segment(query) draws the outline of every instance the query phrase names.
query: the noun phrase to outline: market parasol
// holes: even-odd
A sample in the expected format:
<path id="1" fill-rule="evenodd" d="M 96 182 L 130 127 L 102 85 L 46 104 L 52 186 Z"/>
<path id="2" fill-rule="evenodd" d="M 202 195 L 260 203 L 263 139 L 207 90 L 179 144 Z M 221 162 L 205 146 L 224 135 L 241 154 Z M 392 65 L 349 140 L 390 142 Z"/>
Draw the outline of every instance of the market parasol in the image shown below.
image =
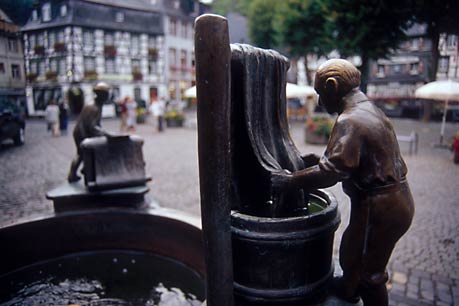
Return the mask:
<path id="1" fill-rule="evenodd" d="M 445 101 L 440 136 L 440 145 L 442 145 L 443 141 L 446 119 L 447 110 L 449 101 L 459 101 L 459 83 L 451 80 L 444 80 L 442 81 L 437 81 L 431 82 L 420 87 L 415 91 L 415 97 L 418 98 L 434 100 Z"/>

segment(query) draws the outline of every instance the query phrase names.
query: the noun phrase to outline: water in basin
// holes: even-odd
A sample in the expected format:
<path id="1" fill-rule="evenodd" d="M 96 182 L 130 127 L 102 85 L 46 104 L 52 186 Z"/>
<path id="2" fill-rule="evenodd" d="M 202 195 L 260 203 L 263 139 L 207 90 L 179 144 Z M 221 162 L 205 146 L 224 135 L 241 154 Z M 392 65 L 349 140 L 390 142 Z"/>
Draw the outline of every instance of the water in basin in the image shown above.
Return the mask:
<path id="1" fill-rule="evenodd" d="M 99 251 L 74 254 L 25 267 L 13 272 L 0 276 L 0 306 L 25 305 L 75 305 L 100 306 L 104 305 L 161 306 L 194 306 L 201 305 L 205 295 L 204 282 L 200 275 L 188 267 L 176 261 L 156 255 L 126 251 Z"/>

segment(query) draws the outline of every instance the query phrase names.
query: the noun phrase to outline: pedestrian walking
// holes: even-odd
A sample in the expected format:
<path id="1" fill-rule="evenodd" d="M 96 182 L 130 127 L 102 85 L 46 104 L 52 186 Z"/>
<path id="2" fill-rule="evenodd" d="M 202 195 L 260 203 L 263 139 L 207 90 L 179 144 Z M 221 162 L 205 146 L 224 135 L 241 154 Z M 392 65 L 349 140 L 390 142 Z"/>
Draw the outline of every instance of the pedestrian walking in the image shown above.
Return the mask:
<path id="1" fill-rule="evenodd" d="M 59 130 L 59 108 L 56 104 L 54 100 L 50 100 L 47 106 L 45 111 L 46 115 L 46 119 L 49 132 L 50 130 L 53 136 L 58 136 L 60 135 Z"/>
<path id="2" fill-rule="evenodd" d="M 67 134 L 68 120 L 68 111 L 67 107 L 65 103 L 61 102 L 60 104 L 59 102 L 59 126 L 61 135 L 65 135 Z"/>
<path id="3" fill-rule="evenodd" d="M 153 118 L 154 126 L 156 122 L 156 129 L 159 133 L 163 131 L 163 126 L 164 116 L 166 105 L 165 99 L 161 96 L 158 100 L 153 102 L 151 107 L 151 111 L 153 115 Z"/>
<path id="4" fill-rule="evenodd" d="M 127 130 L 127 105 L 129 98 L 127 95 L 123 100 L 120 101 L 120 115 L 121 119 L 120 126 L 120 131 L 124 131 Z"/>
<path id="5" fill-rule="evenodd" d="M 135 131 L 136 117 L 137 106 L 137 102 L 131 98 L 129 96 L 127 103 L 126 102 L 127 115 L 126 122 L 128 131 Z"/>

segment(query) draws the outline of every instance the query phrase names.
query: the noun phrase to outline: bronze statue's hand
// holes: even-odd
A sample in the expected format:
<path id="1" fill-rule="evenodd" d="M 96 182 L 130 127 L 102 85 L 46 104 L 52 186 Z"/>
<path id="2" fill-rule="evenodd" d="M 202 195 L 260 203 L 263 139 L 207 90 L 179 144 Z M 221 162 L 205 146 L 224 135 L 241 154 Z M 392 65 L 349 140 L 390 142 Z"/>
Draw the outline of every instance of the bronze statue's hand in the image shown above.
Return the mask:
<path id="1" fill-rule="evenodd" d="M 302 157 L 304 164 L 304 166 L 305 168 L 313 166 L 318 164 L 320 160 L 320 156 L 317 155 L 313 153 L 310 153 L 312 154 L 308 154 L 303 156 Z"/>
<path id="2" fill-rule="evenodd" d="M 292 187 L 291 185 L 293 176 L 290 171 L 286 170 L 281 170 L 283 171 L 275 172 L 271 173 L 271 181 L 273 189 L 282 190 Z"/>

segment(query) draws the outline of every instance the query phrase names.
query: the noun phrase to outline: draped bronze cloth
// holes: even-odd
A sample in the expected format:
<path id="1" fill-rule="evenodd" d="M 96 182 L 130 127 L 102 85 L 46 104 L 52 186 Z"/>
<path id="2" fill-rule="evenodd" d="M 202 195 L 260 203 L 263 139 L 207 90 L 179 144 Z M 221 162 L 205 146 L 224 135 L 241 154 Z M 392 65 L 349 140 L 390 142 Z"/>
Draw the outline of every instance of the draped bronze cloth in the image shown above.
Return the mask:
<path id="1" fill-rule="evenodd" d="M 279 217 L 291 214 L 292 209 L 305 206 L 305 197 L 302 190 L 280 194 L 272 191 L 270 178 L 272 173 L 285 169 L 293 172 L 304 168 L 303 161 L 289 134 L 286 110 L 286 75 L 289 65 L 287 58 L 272 50 L 265 50 L 242 44 L 233 44 L 231 48 L 231 80 L 232 138 L 232 166 L 234 207 L 244 212 L 261 216 Z"/>

